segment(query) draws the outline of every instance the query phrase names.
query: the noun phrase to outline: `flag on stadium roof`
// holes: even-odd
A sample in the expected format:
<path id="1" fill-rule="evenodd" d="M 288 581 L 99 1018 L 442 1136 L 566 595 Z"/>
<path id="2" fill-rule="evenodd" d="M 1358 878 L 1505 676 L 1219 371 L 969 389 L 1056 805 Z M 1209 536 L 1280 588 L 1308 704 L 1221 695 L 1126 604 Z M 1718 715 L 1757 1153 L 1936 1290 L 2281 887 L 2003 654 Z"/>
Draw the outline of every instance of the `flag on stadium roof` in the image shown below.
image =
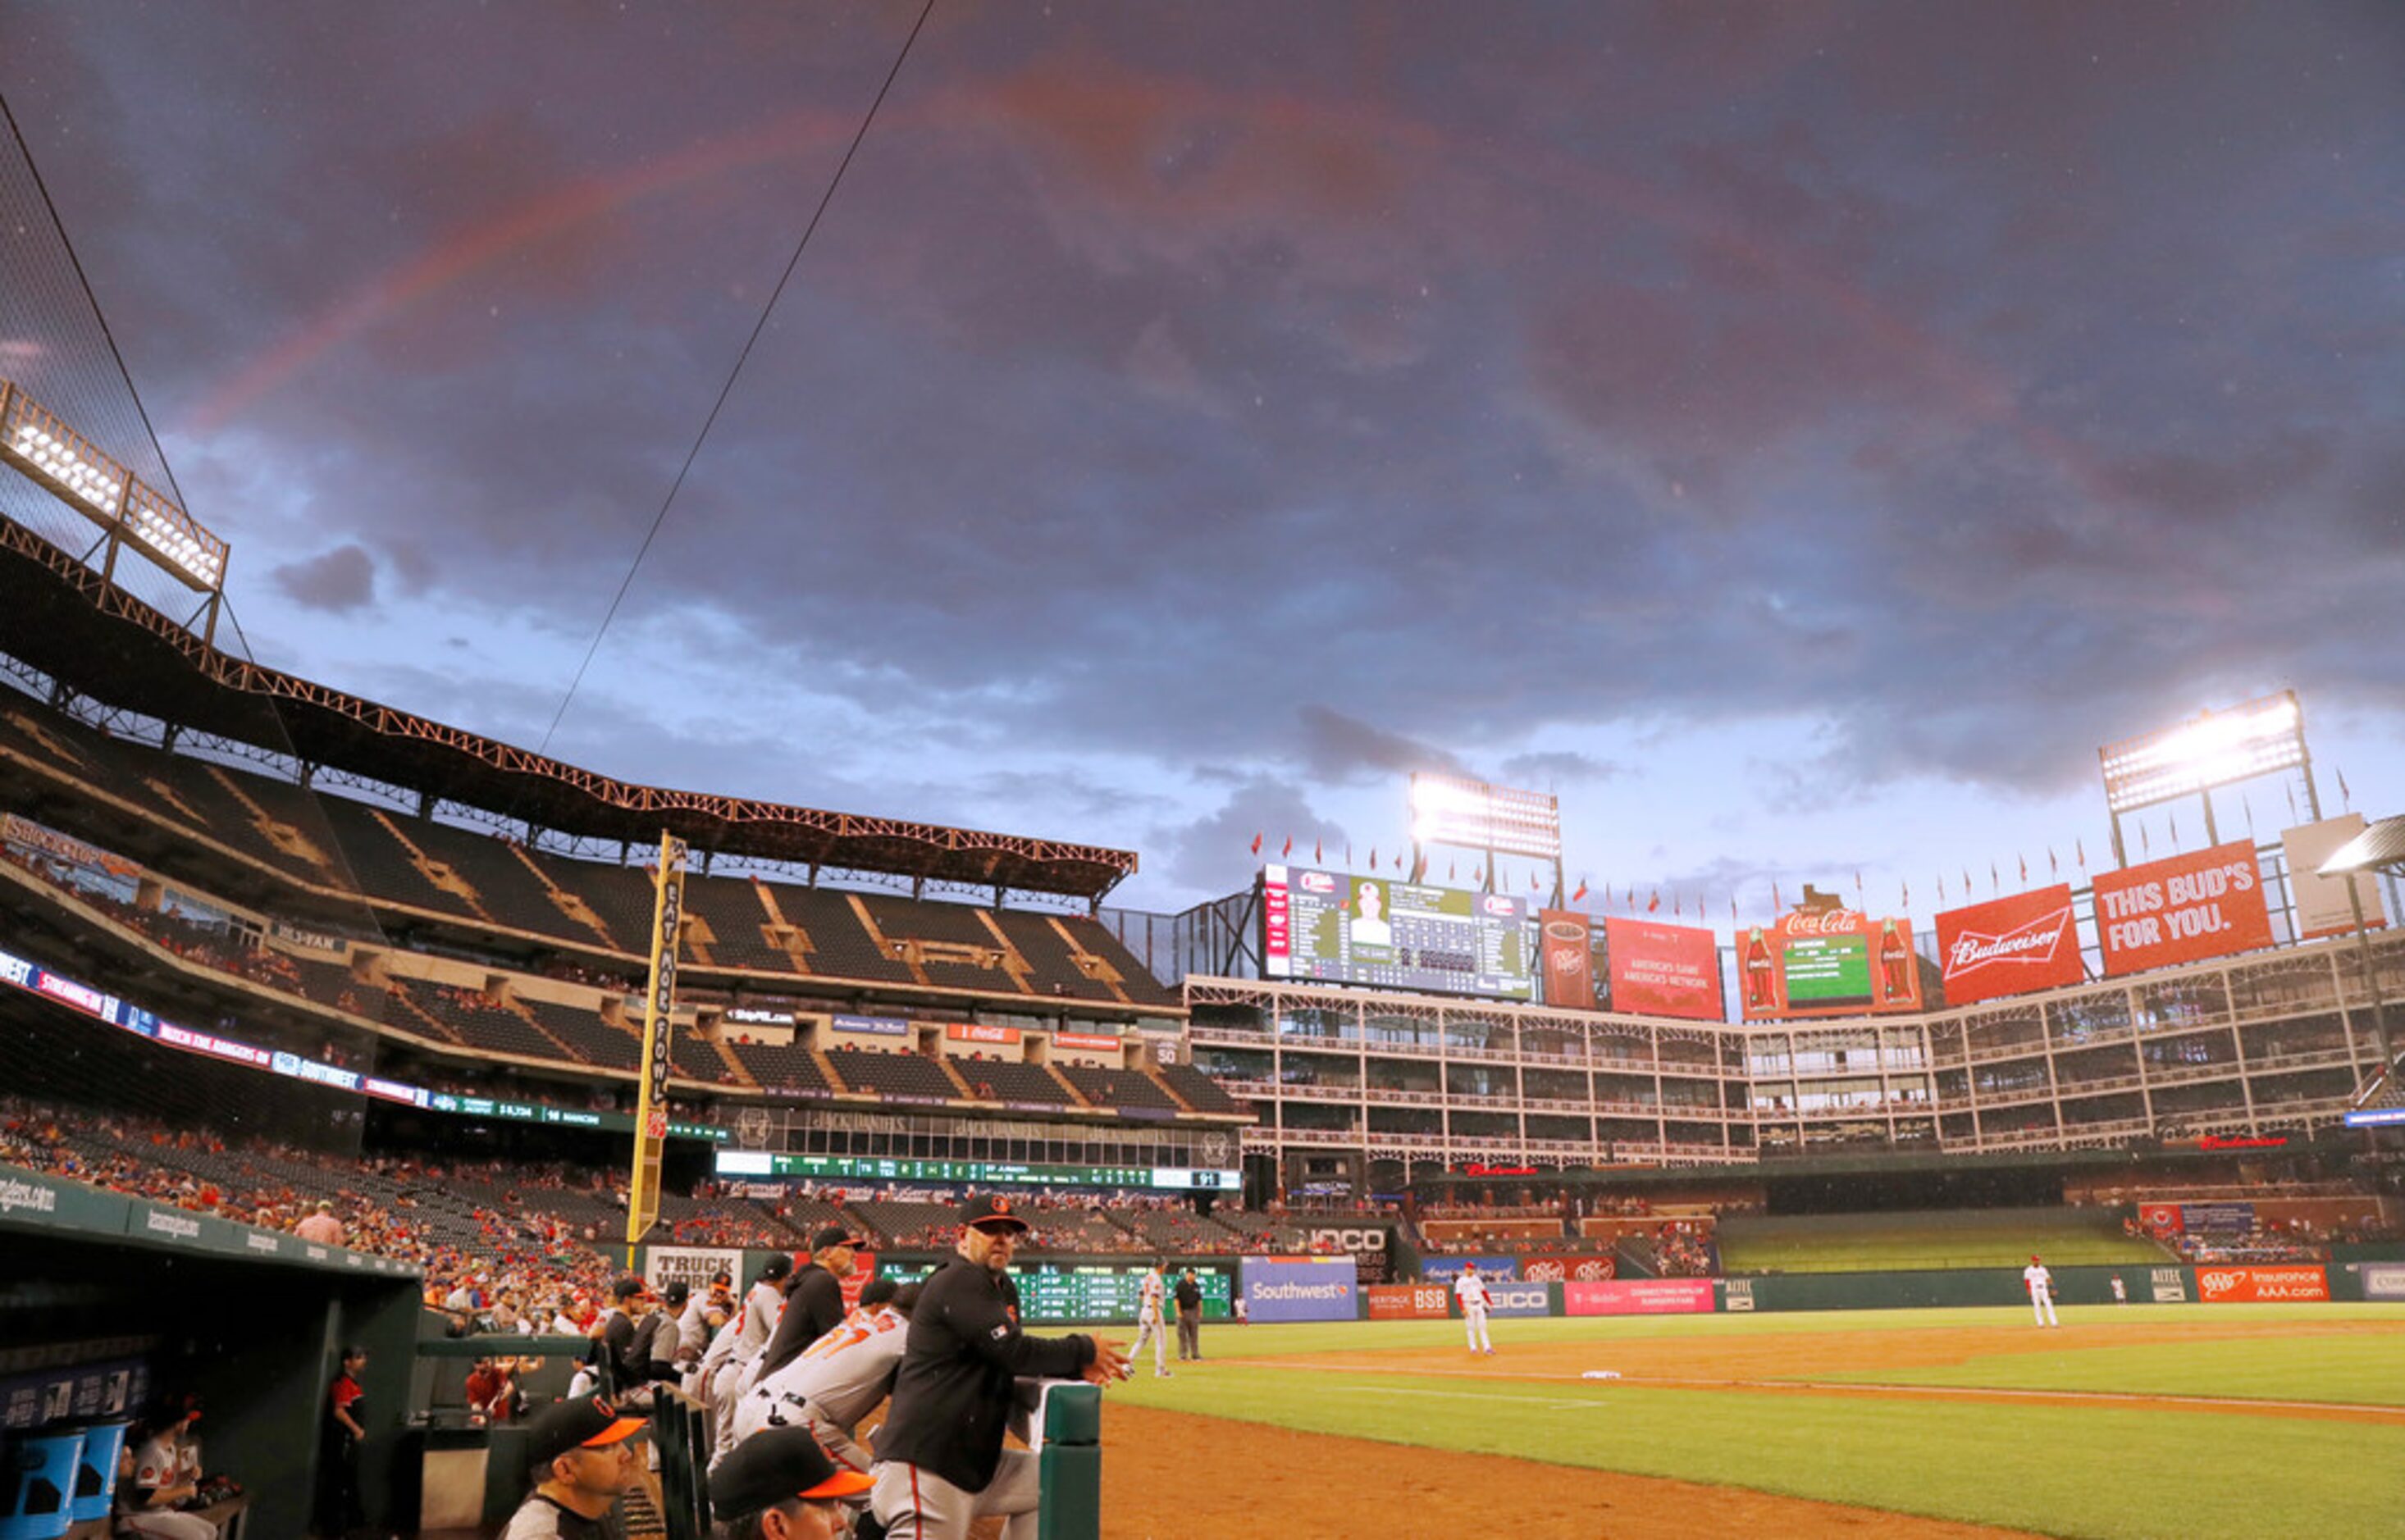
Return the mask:
<path id="1" fill-rule="evenodd" d="M 1582 901 L 1586 896 L 1588 891 L 1588 885 L 1586 879 L 1582 876 L 1576 889 L 1571 896 L 1573 902 Z"/>

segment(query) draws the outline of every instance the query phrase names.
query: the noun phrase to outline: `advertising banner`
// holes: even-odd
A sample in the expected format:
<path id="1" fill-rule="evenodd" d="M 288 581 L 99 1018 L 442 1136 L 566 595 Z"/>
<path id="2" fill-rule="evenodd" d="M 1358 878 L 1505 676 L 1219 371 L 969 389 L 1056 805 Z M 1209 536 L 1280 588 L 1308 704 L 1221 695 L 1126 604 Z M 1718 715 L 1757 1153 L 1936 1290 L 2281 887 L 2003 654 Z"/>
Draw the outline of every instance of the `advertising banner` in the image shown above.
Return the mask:
<path id="1" fill-rule="evenodd" d="M 1571 1281 L 1564 1285 L 1566 1314 L 1575 1317 L 1636 1314 L 1708 1313 L 1714 1309 L 1713 1281 L 1709 1279 L 1657 1279 L 1590 1282 Z"/>
<path id="2" fill-rule="evenodd" d="M 1543 1001 L 1548 1004 L 1568 1009 L 1593 1009 L 1597 1003 L 1591 949 L 1591 926 L 1587 915 L 1578 911 L 1546 909 L 1539 912 Z"/>
<path id="3" fill-rule="evenodd" d="M 1020 1029 L 1015 1027 L 988 1024 L 947 1024 L 945 1030 L 948 1038 L 955 1042 L 1011 1045 L 1020 1043 Z"/>
<path id="4" fill-rule="evenodd" d="M 1520 1257 L 1520 1276 L 1526 1281 L 1557 1282 L 1610 1281 L 1616 1276 L 1616 1262 L 1614 1256 L 1603 1254 L 1541 1253 Z"/>
<path id="5" fill-rule="evenodd" d="M 2105 973 L 2116 975 L 2199 961 L 2272 945 L 2268 909 L 2252 844 L 2242 840 L 2095 876 L 2092 886 Z"/>
<path id="6" fill-rule="evenodd" d="M 2080 983 L 2085 975 L 2067 883 L 1939 913 L 1935 921 L 1946 1005 L 1960 1005 L 1993 998 Z"/>
<path id="7" fill-rule="evenodd" d="M 2317 868 L 2342 845 L 2362 833 L 2367 825 L 2363 814 L 2352 813 L 2288 829 L 2282 834 L 2299 938 L 2308 940 L 2354 931 L 2356 910 L 2349 894 L 2350 881 L 2359 900 L 2366 929 L 2384 929 L 2387 922 L 2378 885 L 2370 875 L 2358 875 L 2351 878 L 2319 876 Z"/>
<path id="8" fill-rule="evenodd" d="M 1344 1253 L 1353 1258 L 1358 1281 L 1365 1285 L 1388 1283 L 1393 1276 L 1393 1270 L 1388 1230 L 1378 1226 L 1341 1226 L 1317 1228 L 1308 1231 L 1303 1244 L 1314 1253 Z"/>
<path id="9" fill-rule="evenodd" d="M 832 1017 L 831 1026 L 836 1032 L 862 1035 L 906 1037 L 910 1034 L 911 1024 L 907 1019 L 873 1017 L 839 1013 Z"/>
<path id="10" fill-rule="evenodd" d="M 1052 1041 L 1059 1047 L 1078 1051 L 1116 1054 L 1120 1050 L 1121 1043 L 1118 1036 L 1060 1031 L 1055 1031 Z"/>
<path id="11" fill-rule="evenodd" d="M 2150 1283 L 2153 1301 L 2157 1303 L 2187 1303 L 2188 1299 L 2184 1272 L 2181 1268 L 2175 1267 L 2150 1268 Z"/>
<path id="12" fill-rule="evenodd" d="M 1909 918 L 1874 919 L 1862 912 L 1838 909 L 1787 914 L 1771 925 L 1751 928 L 1738 937 L 1740 1002 L 1745 1021 L 1918 1011 L 1923 1008 L 1919 970 L 1911 943 L 1912 931 Z"/>
<path id="13" fill-rule="evenodd" d="M 1248 1256 L 1243 1259 L 1241 1281 L 1250 1323 L 1357 1320 L 1358 1286 L 1351 1258 Z"/>
<path id="14" fill-rule="evenodd" d="M 2255 1204 L 2239 1201 L 2187 1203 L 2180 1205 L 2182 1229 L 2191 1232 L 2244 1234 L 2255 1227 L 2257 1217 Z"/>
<path id="15" fill-rule="evenodd" d="M 1725 1020 L 1716 932 L 1706 929 L 1657 923 L 1650 919 L 1605 918 L 1610 1009 L 1622 1012 L 1700 1020 Z"/>
<path id="16" fill-rule="evenodd" d="M 1545 1317 L 1553 1314 L 1550 1286 L 1541 1282 L 1521 1282 L 1500 1281 L 1488 1284 L 1489 1314 L 1494 1317 Z"/>
<path id="17" fill-rule="evenodd" d="M 2365 1300 L 2405 1301 L 2405 1264 L 2358 1264 Z"/>
<path id="18" fill-rule="evenodd" d="M 1369 1319 L 1374 1321 L 1443 1319 L 1448 1316 L 1451 1298 L 1450 1289 L 1441 1284 L 1417 1284 L 1413 1285 L 1374 1285 L 1366 1289 Z"/>
<path id="19" fill-rule="evenodd" d="M 2185 1229 L 2181 1205 L 2173 1203 L 2141 1204 L 2139 1211 L 2141 1223 L 2150 1228 L 2176 1233 Z"/>
<path id="20" fill-rule="evenodd" d="M 644 1259 L 643 1277 L 655 1290 L 664 1289 L 668 1282 L 682 1281 L 696 1294 L 706 1294 L 714 1276 L 722 1270 L 739 1282 L 742 1278 L 743 1253 L 739 1248 L 654 1246 L 647 1249 Z"/>
<path id="21" fill-rule="evenodd" d="M 1423 1258 L 1421 1272 L 1424 1279 L 1442 1281 L 1448 1284 L 1461 1274 L 1466 1265 L 1475 1263 L 1481 1276 L 1491 1281 L 1518 1278 L 1517 1258 L 1505 1256 L 1433 1256 Z"/>
<path id="22" fill-rule="evenodd" d="M 2314 1301 L 2329 1299 L 2326 1269 L 2319 1266 L 2243 1266 L 2222 1267 L 2200 1266 L 2196 1270 L 2200 1298 L 2205 1302 Z"/>

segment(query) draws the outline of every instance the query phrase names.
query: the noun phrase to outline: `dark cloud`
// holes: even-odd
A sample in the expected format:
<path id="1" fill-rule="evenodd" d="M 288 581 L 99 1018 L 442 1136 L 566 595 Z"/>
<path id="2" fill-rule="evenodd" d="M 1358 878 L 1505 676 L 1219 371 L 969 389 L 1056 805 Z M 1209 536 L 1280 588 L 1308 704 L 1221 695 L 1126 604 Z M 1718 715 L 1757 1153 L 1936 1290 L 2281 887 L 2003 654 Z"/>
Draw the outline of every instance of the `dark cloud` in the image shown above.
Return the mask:
<path id="1" fill-rule="evenodd" d="M 1065 3 L 947 15 L 920 43 L 685 486 L 622 617 L 710 676 L 724 651 L 812 690 L 818 718 L 760 732 L 732 705 L 682 742 L 643 731 L 613 638 L 570 733 L 673 784 L 713 783 L 727 763 L 796 799 L 919 796 L 1001 822 L 1017 798 L 1058 818 L 1163 828 L 1166 868 L 1224 883 L 1223 828 L 1181 824 L 1143 799 L 1230 796 L 1216 818 L 1306 825 L 1303 793 L 1425 767 L 1497 766 L 1507 780 L 1597 784 L 1638 755 L 1522 747 L 1803 715 L 1825 724 L 1811 756 L 1764 777 L 1762 802 L 1797 813 L 1916 776 L 2046 795 L 2091 777 L 2095 744 L 2197 705 L 2296 681 L 2334 709 L 2395 706 L 2405 685 L 2359 629 L 2405 579 L 2392 422 L 2405 369 L 2405 303 L 2381 264 L 2405 236 L 2405 147 L 2393 91 L 2405 43 L 2390 10 L 1912 6 L 1297 12 L 1264 2 L 1179 14 Z M 375 5 L 276 28 L 228 9 L 52 9 L 21 30 L 0 68 L 182 464 L 192 502 L 325 622 L 330 540 L 383 596 L 497 614 L 580 650 L 636 548 L 906 23 L 883 8 L 576 23 L 540 7 L 446 16 Z M 928 763 L 897 774 L 773 748 L 867 720 L 931 724 Z M 987 780 L 977 745 L 1033 746 L 1093 762 L 1089 788 Z M 491 717 L 539 734 L 563 680 L 522 679 L 527 700 Z M 429 665 L 404 707 L 460 697 Z M 286 664 L 310 672 L 311 636 L 288 626 Z"/>
<path id="2" fill-rule="evenodd" d="M 1220 895 L 1245 888 L 1263 861 L 1281 859 L 1287 841 L 1295 842 L 1295 860 L 1308 860 L 1315 842 L 1325 847 L 1330 861 L 1346 839 L 1343 827 L 1315 813 L 1303 791 L 1290 783 L 1263 775 L 1232 789 L 1217 809 L 1184 826 L 1157 831 L 1147 847 L 1161 851 L 1166 877 L 1187 890 Z M 1252 847 L 1258 837 L 1262 847 L 1257 855 Z"/>
<path id="3" fill-rule="evenodd" d="M 277 587 L 303 608 L 339 616 L 373 605 L 375 598 L 376 562 L 363 546 L 349 542 L 309 559 L 279 566 L 271 575 Z"/>

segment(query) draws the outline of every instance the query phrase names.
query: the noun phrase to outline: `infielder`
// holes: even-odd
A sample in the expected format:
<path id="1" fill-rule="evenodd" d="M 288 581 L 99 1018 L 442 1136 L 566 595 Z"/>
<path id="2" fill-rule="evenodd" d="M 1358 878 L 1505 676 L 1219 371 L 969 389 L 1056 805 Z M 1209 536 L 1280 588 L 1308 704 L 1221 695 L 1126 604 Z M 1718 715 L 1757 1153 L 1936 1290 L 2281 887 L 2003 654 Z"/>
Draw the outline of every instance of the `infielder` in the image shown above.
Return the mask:
<path id="1" fill-rule="evenodd" d="M 1494 1351 L 1488 1332 L 1487 1316 L 1491 1296 L 1474 1264 L 1467 1262 L 1454 1287 L 1467 1331 L 1470 1351 L 1492 1355 Z"/>
<path id="2" fill-rule="evenodd" d="M 2059 1326 L 2052 1299 L 2050 1273 L 2038 1255 L 2032 1254 L 2030 1265 L 2025 1268 L 2022 1275 L 2031 1298 L 2036 1323 L 2039 1327 Z"/>
<path id="3" fill-rule="evenodd" d="M 1152 1269 L 1143 1275 L 1141 1281 L 1137 1336 L 1127 1355 L 1131 1363 L 1138 1359 L 1148 1338 L 1154 1350 L 1156 1378 L 1169 1378 L 1173 1375 L 1166 1369 L 1164 1357 L 1166 1337 L 1164 1309 L 1166 1292 L 1165 1261 L 1157 1261 Z"/>
<path id="4" fill-rule="evenodd" d="M 766 1428 L 805 1425 L 829 1457 L 841 1466 L 865 1474 L 872 1462 L 868 1450 L 859 1444 L 855 1430 L 860 1420 L 887 1399 L 902 1357 L 910 1313 L 920 1292 L 915 1284 L 895 1292 L 889 1280 L 875 1280 L 864 1289 L 864 1307 L 782 1368 L 763 1378 L 734 1410 L 734 1442 L 738 1447 Z"/>

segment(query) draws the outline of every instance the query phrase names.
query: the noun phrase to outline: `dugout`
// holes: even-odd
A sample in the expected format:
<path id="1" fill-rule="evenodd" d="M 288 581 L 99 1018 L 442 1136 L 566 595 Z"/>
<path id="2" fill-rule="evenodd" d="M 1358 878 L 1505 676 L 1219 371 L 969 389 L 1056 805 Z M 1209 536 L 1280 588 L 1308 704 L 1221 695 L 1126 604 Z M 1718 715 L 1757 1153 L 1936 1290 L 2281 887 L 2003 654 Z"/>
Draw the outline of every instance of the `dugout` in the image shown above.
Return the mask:
<path id="1" fill-rule="evenodd" d="M 0 1416 L 12 1430 L 41 1424 L 59 1407 L 77 1417 L 137 1414 L 161 1396 L 190 1390 L 205 1401 L 197 1434 L 205 1472 L 234 1477 L 249 1496 L 245 1533 L 260 1538 L 307 1533 L 325 1399 L 345 1342 L 363 1344 L 371 1354 L 365 1379 L 370 1436 L 362 1450 L 361 1488 L 371 1523 L 384 1522 L 395 1432 L 401 1428 L 420 1314 L 418 1273 L 399 1264 L 0 1165 Z"/>

